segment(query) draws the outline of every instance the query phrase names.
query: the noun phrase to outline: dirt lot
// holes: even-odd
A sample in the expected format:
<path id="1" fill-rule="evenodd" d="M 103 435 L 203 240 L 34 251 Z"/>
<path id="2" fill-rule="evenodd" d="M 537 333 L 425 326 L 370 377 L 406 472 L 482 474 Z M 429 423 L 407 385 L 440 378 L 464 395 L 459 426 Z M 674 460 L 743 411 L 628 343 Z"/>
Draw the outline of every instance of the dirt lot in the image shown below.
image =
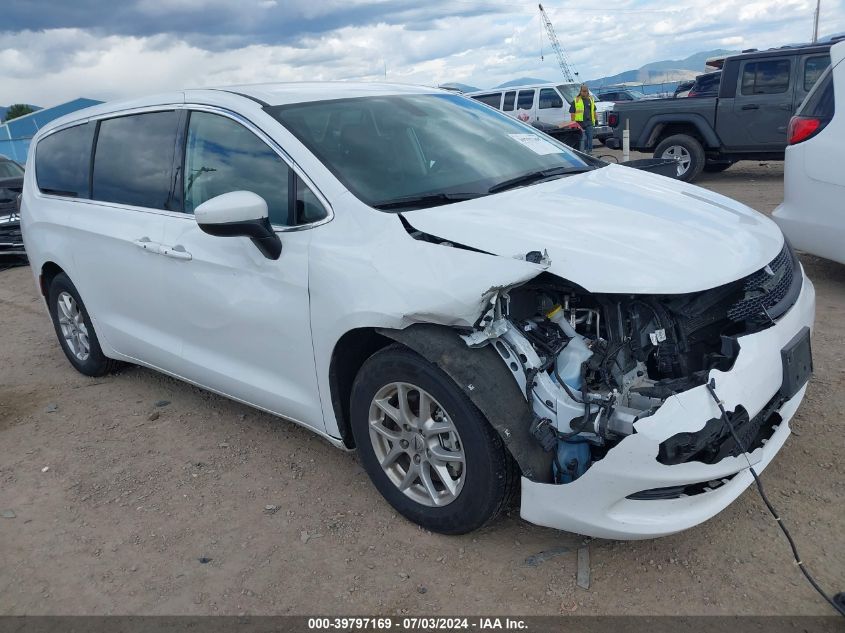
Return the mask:
<path id="1" fill-rule="evenodd" d="M 0 271 L 0 511 L 15 518 L 0 518 L 0 614 L 371 614 L 380 613 L 447 614 L 829 614 L 828 610 L 802 579 L 778 530 L 753 491 L 748 491 L 722 514 L 699 527 L 674 536 L 646 542 L 590 542 L 592 581 L 589 591 L 575 587 L 576 551 L 583 538 L 522 523 L 516 511 L 485 530 L 461 538 L 430 534 L 398 517 L 374 490 L 353 454 L 343 453 L 299 427 L 144 369 L 130 368 L 108 378 L 90 379 L 73 372 L 60 350 L 28 268 Z M 762 479 L 799 543 L 803 556 L 824 586 L 835 592 L 845 589 L 845 516 L 843 423 L 845 412 L 845 267 L 804 255 L 801 259 L 818 291 L 818 313 L 814 344 L 816 373 L 793 425 L 796 432 Z M 700 180 L 701 185 L 738 198 L 766 213 L 782 198 L 782 165 L 749 163 Z M 525 560 L 541 552 L 544 560 L 532 567 Z"/>

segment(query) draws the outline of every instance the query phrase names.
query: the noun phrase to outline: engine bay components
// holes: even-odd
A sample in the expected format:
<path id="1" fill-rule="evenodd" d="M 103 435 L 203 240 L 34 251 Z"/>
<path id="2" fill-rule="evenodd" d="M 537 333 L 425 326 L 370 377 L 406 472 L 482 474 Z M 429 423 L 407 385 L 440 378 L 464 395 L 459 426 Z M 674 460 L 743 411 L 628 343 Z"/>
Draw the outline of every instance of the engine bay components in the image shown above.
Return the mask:
<path id="1" fill-rule="evenodd" d="M 534 417 L 530 432 L 546 452 L 554 452 L 553 478 L 556 483 L 571 483 L 624 438 L 636 433 L 636 422 L 654 414 L 669 397 L 705 383 L 711 369 L 729 370 L 739 351 L 738 337 L 772 325 L 771 311 L 781 314 L 795 291 L 789 288 L 794 277 L 785 270 L 793 256 L 787 245 L 774 263 L 782 280 L 775 284 L 757 273 L 738 282 L 699 293 L 659 296 L 592 294 L 547 272 L 524 284 L 495 294 L 472 332 L 461 337 L 472 348 L 491 344 L 511 371 Z M 766 290 L 776 290 L 779 301 L 767 303 Z M 753 303 L 757 310 L 744 310 Z"/>

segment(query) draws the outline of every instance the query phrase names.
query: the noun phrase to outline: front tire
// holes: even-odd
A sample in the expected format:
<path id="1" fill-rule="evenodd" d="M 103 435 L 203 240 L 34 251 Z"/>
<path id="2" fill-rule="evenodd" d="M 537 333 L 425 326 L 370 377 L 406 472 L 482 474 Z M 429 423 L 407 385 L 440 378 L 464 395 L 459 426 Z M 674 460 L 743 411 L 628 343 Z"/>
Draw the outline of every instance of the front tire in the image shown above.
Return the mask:
<path id="1" fill-rule="evenodd" d="M 63 351 L 71 364 L 82 374 L 94 377 L 102 376 L 118 368 L 121 363 L 106 357 L 103 353 L 89 315 L 76 288 L 65 273 L 60 273 L 51 282 L 48 293 L 48 308 L 58 339 Z"/>
<path id="2" fill-rule="evenodd" d="M 362 464 L 376 487 L 390 504 L 403 516 L 429 530 L 446 534 L 463 534 L 479 528 L 494 519 L 512 500 L 518 481 L 518 468 L 498 435 L 478 410 L 447 374 L 415 353 L 399 345 L 393 345 L 376 353 L 364 363 L 353 384 L 351 400 L 351 427 Z"/>
<path id="3" fill-rule="evenodd" d="M 700 142 L 691 136 L 684 134 L 677 134 L 668 137 L 661 141 L 654 150 L 654 158 L 663 159 L 673 159 L 678 161 L 677 179 L 687 182 L 693 181 L 701 172 L 705 163 L 705 155 L 704 150 Z"/>

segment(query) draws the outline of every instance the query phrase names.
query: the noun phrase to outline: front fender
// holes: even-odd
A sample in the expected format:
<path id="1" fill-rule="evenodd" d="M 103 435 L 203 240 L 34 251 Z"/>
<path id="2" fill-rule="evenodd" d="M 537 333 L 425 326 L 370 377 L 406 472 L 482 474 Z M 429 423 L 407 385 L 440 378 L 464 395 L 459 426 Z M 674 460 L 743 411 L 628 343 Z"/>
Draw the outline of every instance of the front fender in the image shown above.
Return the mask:
<path id="1" fill-rule="evenodd" d="M 681 124 L 686 123 L 694 126 L 704 141 L 707 148 L 717 148 L 721 146 L 718 136 L 712 126 L 702 115 L 693 113 L 684 114 L 662 114 L 652 116 L 647 122 L 637 140 L 636 147 L 650 148 L 654 146 L 658 135 L 664 124 Z"/>
<path id="2" fill-rule="evenodd" d="M 454 380 L 500 435 L 505 445 L 520 467 L 523 477 L 536 482 L 551 483 L 553 453 L 545 453 L 530 433 L 533 417 L 526 400 L 508 368 L 496 351 L 489 345 L 478 348 L 469 348 L 453 328 L 429 324 L 415 324 L 403 329 L 378 329 L 379 333 L 408 347 L 441 369 Z"/>

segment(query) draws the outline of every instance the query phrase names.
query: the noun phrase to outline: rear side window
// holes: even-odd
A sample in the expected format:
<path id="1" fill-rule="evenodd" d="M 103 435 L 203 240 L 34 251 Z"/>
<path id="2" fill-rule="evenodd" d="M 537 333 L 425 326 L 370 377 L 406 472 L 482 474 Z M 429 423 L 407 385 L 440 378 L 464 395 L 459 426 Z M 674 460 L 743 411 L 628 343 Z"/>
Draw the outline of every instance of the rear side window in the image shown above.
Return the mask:
<path id="1" fill-rule="evenodd" d="M 504 96 L 503 111 L 513 111 L 515 102 L 516 92 L 514 91 L 506 92 Z"/>
<path id="2" fill-rule="evenodd" d="M 742 95 L 778 94 L 787 92 L 789 88 L 791 61 L 783 58 L 782 60 L 767 60 L 747 63 L 743 69 L 741 91 Z"/>
<path id="3" fill-rule="evenodd" d="M 95 127 L 94 123 L 87 123 L 59 131 L 49 135 L 39 142 L 36 149 L 35 168 L 38 187 L 42 193 L 82 198 L 89 198 L 89 172 L 92 144 Z"/>
<path id="4" fill-rule="evenodd" d="M 517 101 L 517 109 L 522 109 L 529 110 L 533 108 L 535 90 L 520 90 L 518 94 Z"/>
<path id="5" fill-rule="evenodd" d="M 834 81 L 832 69 L 829 65 L 802 104 L 796 114 L 800 116 L 816 117 L 828 120 L 833 117 L 835 110 Z"/>
<path id="6" fill-rule="evenodd" d="M 164 111 L 125 116 L 101 121 L 98 135 L 94 161 L 92 197 L 96 200 L 156 209 L 169 209 L 178 116 L 175 111 Z"/>
<path id="7" fill-rule="evenodd" d="M 493 94 L 478 95 L 471 97 L 474 99 L 481 102 L 494 107 L 498 109 L 500 103 L 501 97 L 501 93 L 491 93 Z"/>
<path id="8" fill-rule="evenodd" d="M 718 94 L 721 78 L 721 73 L 713 73 L 697 77 L 690 91 L 692 93 L 697 96 L 712 96 Z"/>
<path id="9" fill-rule="evenodd" d="M 824 55 L 822 56 L 810 57 L 806 59 L 804 68 L 803 87 L 805 92 L 809 92 L 822 74 L 830 64 L 830 55 Z"/>
<path id="10" fill-rule="evenodd" d="M 563 100 L 554 89 L 545 88 L 540 90 L 539 107 L 540 109 L 563 108 Z"/>
<path id="11" fill-rule="evenodd" d="M 709 91 L 717 91 L 720 83 L 721 75 L 719 74 L 714 74 L 703 78 L 701 82 L 701 86 L 702 90 Z"/>

